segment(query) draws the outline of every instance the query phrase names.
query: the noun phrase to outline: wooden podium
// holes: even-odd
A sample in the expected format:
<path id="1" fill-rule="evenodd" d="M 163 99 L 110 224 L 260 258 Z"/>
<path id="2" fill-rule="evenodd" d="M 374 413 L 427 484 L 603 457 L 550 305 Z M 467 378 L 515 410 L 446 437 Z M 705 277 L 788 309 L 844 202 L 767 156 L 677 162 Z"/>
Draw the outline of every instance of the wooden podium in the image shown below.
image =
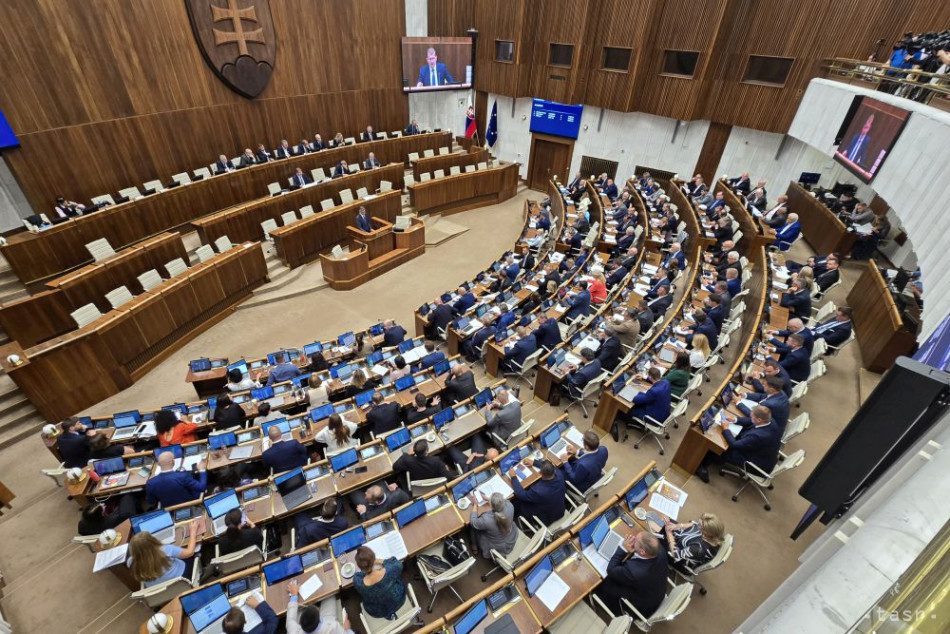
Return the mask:
<path id="1" fill-rule="evenodd" d="M 372 217 L 373 231 L 365 232 L 349 225 L 346 230 L 350 238 L 350 252 L 337 258 L 326 254 L 320 254 L 324 278 L 334 290 L 350 290 L 376 277 L 425 252 L 424 222 L 413 218 L 409 227 L 404 231 L 395 231 L 392 223 L 377 217 Z"/>

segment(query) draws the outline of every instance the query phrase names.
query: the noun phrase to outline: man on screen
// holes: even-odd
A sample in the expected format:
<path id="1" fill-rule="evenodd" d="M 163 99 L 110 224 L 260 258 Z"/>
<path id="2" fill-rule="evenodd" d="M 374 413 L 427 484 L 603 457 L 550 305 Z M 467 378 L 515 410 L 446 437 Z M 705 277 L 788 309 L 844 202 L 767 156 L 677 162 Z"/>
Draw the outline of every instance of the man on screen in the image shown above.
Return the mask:
<path id="1" fill-rule="evenodd" d="M 874 115 L 870 114 L 859 132 L 852 136 L 845 149 L 842 153 L 851 162 L 858 165 L 864 166 L 866 158 L 867 148 L 870 142 L 870 131 L 874 121 Z"/>
<path id="2" fill-rule="evenodd" d="M 421 67 L 420 69 L 417 87 L 434 86 L 438 86 L 456 83 L 454 79 L 449 72 L 445 64 L 437 62 L 437 54 L 434 48 L 427 49 L 427 64 Z"/>

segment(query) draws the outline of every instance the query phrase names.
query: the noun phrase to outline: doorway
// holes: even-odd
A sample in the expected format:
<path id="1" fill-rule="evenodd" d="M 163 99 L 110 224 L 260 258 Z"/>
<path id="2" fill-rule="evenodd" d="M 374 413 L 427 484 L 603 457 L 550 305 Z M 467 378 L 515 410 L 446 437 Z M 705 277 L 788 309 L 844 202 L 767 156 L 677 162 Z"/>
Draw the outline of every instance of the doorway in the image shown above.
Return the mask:
<path id="1" fill-rule="evenodd" d="M 535 133 L 532 137 L 531 149 L 529 157 L 528 186 L 532 189 L 540 191 L 547 191 L 549 182 L 555 174 L 563 184 L 570 181 L 569 171 L 574 147 L 574 140 L 555 136 Z"/>

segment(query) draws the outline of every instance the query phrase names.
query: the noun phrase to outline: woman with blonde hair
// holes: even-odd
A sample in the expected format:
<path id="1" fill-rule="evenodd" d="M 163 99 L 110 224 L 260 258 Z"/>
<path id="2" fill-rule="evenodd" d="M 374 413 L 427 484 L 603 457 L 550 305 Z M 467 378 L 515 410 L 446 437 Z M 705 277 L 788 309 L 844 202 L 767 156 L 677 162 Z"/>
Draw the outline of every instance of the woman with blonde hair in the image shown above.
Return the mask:
<path id="1" fill-rule="evenodd" d="M 315 372 L 308 377 L 308 398 L 311 408 L 317 407 L 328 403 L 329 399 L 327 389 L 323 382 L 322 378 Z"/>
<path id="2" fill-rule="evenodd" d="M 593 273 L 593 280 L 587 288 L 591 295 L 591 300 L 593 304 L 600 305 L 606 300 L 608 293 L 606 286 L 606 279 L 601 268 Z"/>
<path id="3" fill-rule="evenodd" d="M 487 559 L 492 559 L 491 551 L 496 550 L 503 555 L 507 555 L 512 551 L 517 540 L 518 532 L 515 527 L 514 520 L 514 505 L 500 493 L 496 492 L 490 496 L 491 510 L 480 514 L 473 508 L 470 519 L 474 543 L 481 556 Z"/>
<path id="4" fill-rule="evenodd" d="M 129 543 L 130 558 L 127 563 L 134 578 L 147 587 L 166 582 L 181 577 L 191 581 L 199 520 L 192 523 L 187 546 L 183 548 L 173 544 L 164 545 L 150 533 L 145 531 L 133 535 Z"/>
<path id="5" fill-rule="evenodd" d="M 715 515 L 710 513 L 704 513 L 700 518 L 691 522 L 682 524 L 674 524 L 667 521 L 663 529 L 665 535 L 667 547 L 672 558 L 672 564 L 676 567 L 694 569 L 712 560 L 718 552 L 725 538 L 725 531 L 723 522 Z"/>
<path id="6" fill-rule="evenodd" d="M 803 284 L 802 288 L 810 290 L 812 289 L 814 282 L 814 274 L 813 269 L 809 266 L 803 266 L 793 277 L 804 283 Z"/>
<path id="7" fill-rule="evenodd" d="M 707 360 L 712 353 L 710 348 L 708 339 L 705 334 L 699 333 L 693 336 L 692 345 L 689 357 L 690 366 L 694 369 L 700 368 Z"/>

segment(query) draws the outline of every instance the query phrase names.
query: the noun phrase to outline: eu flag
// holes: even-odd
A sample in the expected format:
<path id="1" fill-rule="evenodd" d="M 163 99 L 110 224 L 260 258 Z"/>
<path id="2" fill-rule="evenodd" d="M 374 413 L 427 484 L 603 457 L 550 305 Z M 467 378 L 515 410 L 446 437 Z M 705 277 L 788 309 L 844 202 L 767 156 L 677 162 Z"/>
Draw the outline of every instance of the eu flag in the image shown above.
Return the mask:
<path id="1" fill-rule="evenodd" d="M 498 138 L 497 117 L 497 99 L 493 105 L 486 133 L 486 140 L 489 147 L 493 147 Z"/>

